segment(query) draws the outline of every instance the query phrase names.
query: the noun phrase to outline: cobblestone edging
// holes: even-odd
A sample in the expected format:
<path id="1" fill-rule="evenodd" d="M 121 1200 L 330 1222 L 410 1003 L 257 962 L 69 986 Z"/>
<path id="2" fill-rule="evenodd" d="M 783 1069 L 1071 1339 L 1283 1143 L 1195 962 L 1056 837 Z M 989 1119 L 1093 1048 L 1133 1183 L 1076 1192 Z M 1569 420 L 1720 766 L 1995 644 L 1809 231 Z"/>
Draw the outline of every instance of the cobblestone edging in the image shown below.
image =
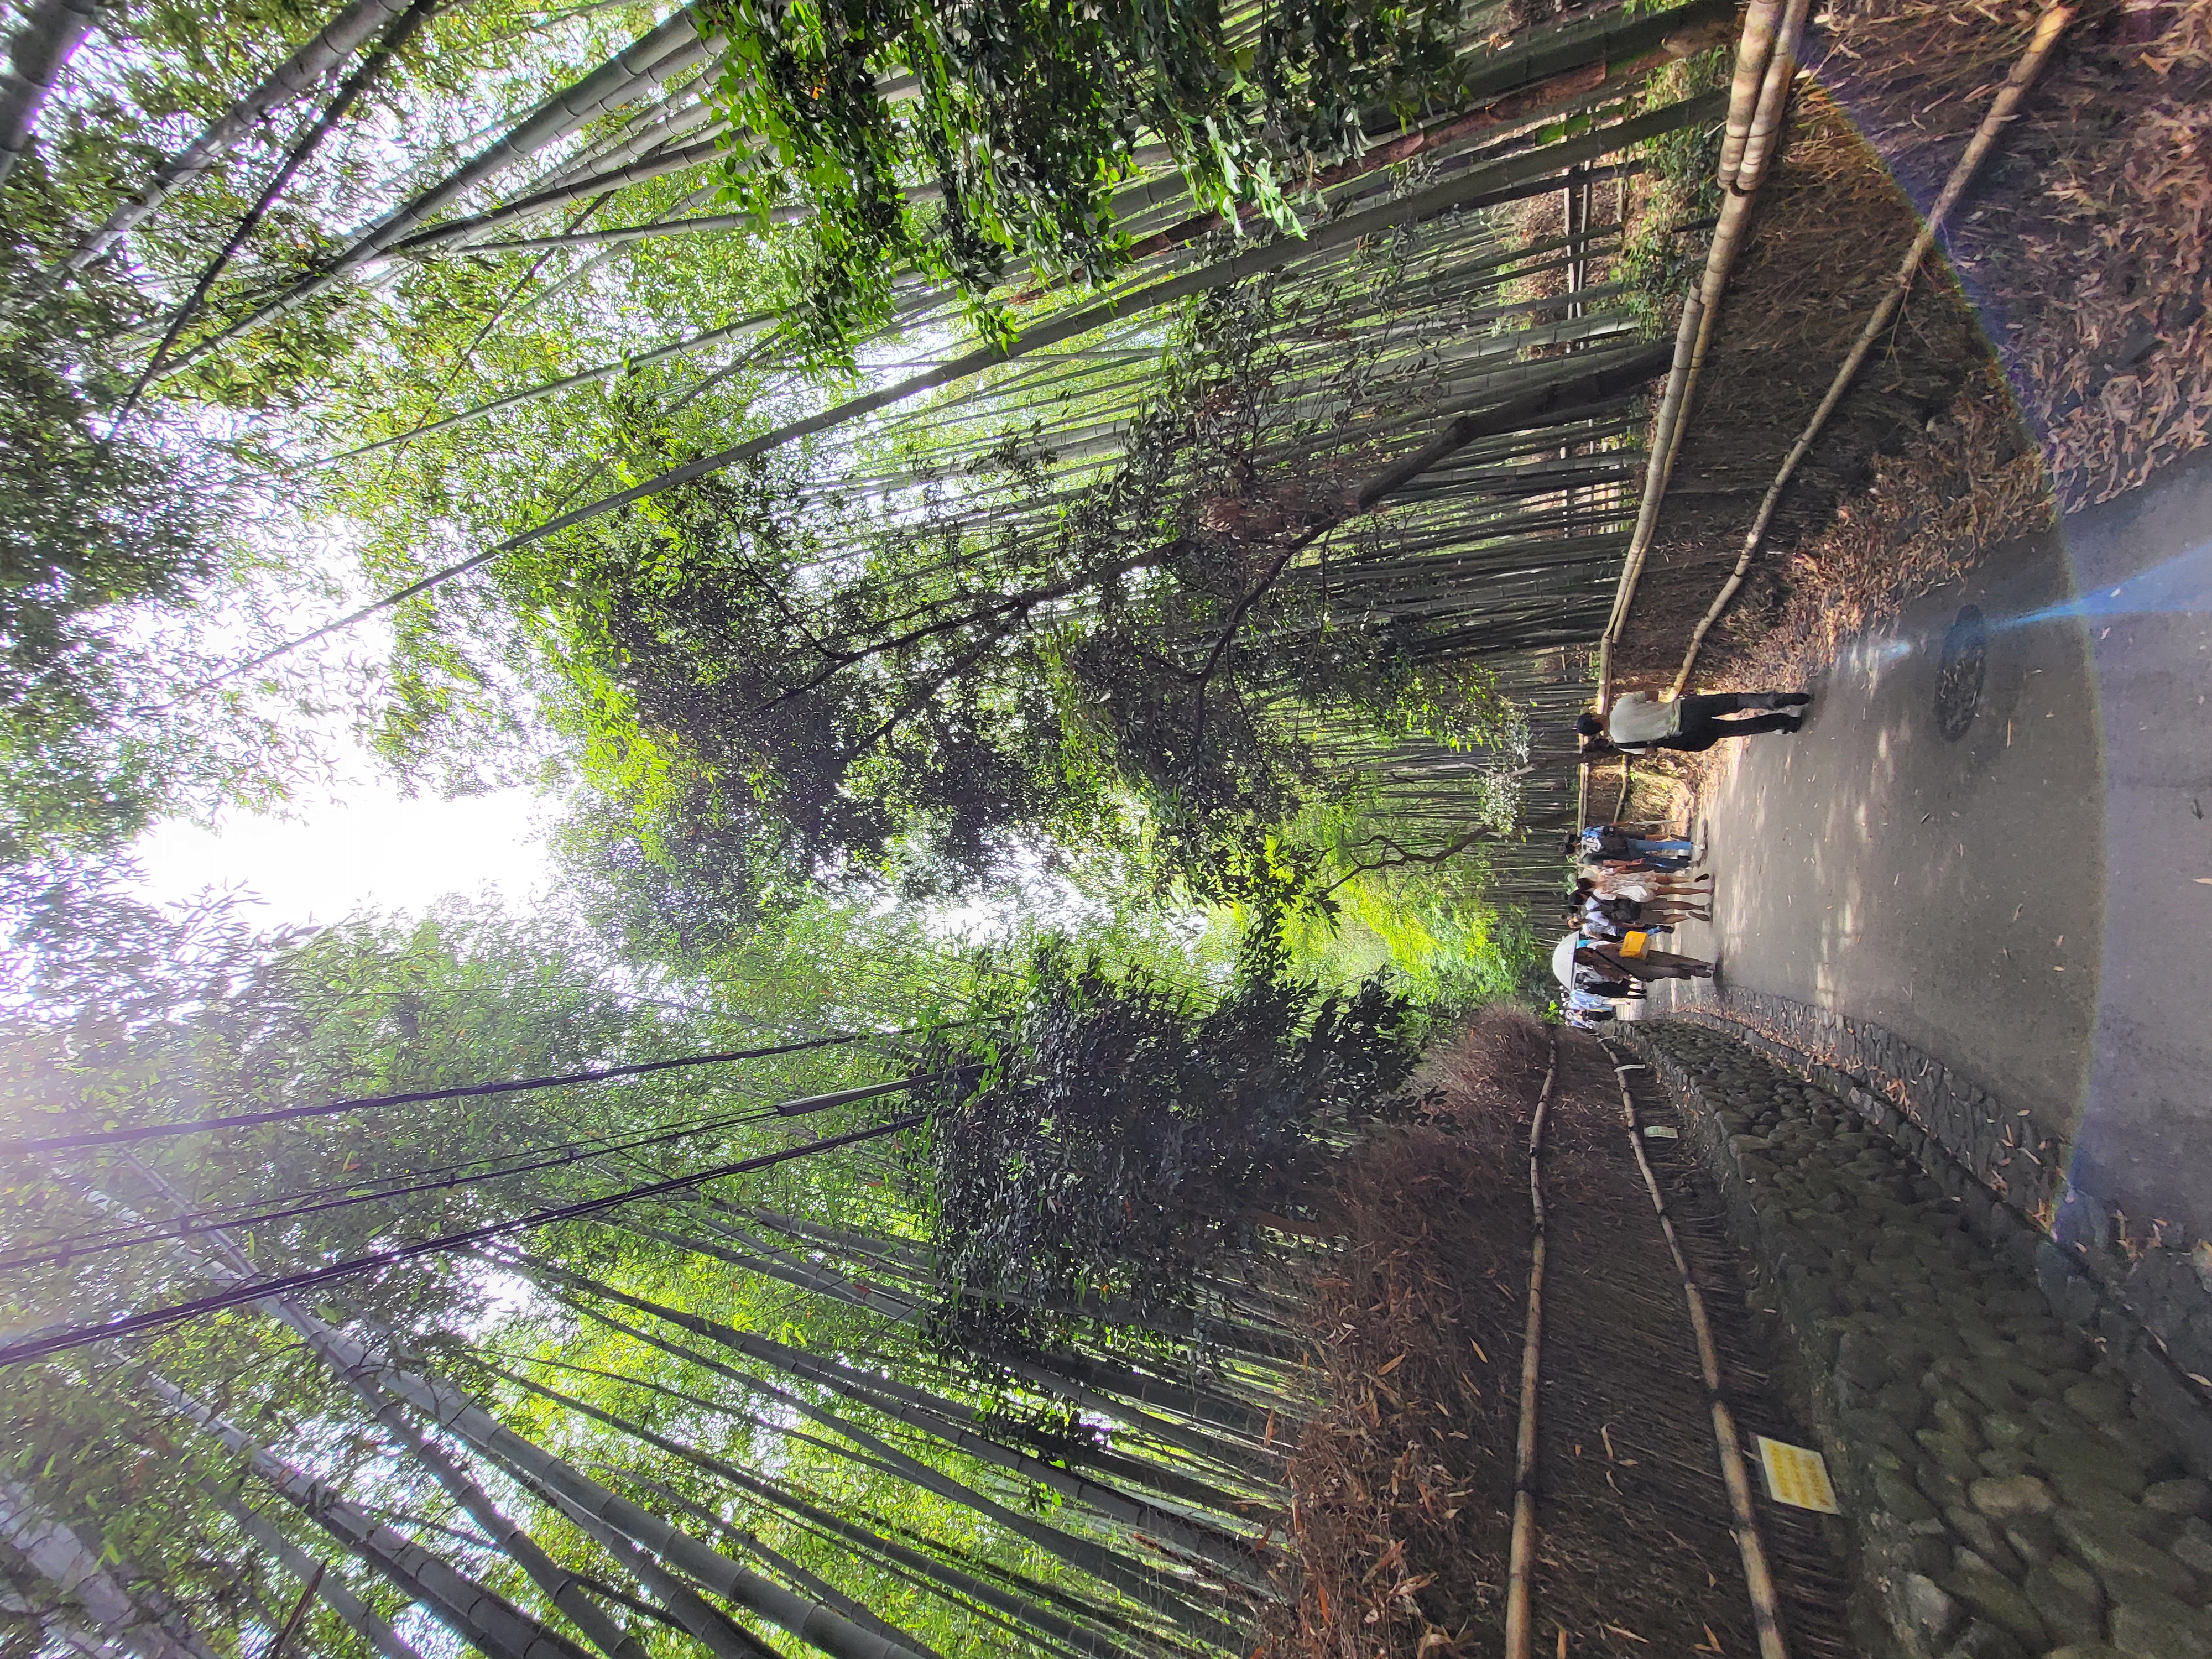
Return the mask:
<path id="1" fill-rule="evenodd" d="M 2212 1405 L 2212 1242 L 2130 1236 L 2128 1221 L 2096 1194 L 2069 1183 L 2069 1148 L 2062 1138 L 2024 1128 L 2035 1120 L 1879 1025 L 1761 990 L 1699 987 L 1700 1000 L 1674 1013 L 1739 1036 L 1790 1067 L 1803 1072 L 1870 1119 L 1893 1118 L 1882 1126 L 1940 1178 L 1945 1164 L 1963 1170 L 2030 1233 L 2037 1252 L 2031 1267 L 2055 1306 L 2124 1352 L 2133 1349 L 2146 1334 L 2172 1364 L 2172 1384 Z"/>
<path id="2" fill-rule="evenodd" d="M 1751 1299 L 1782 1323 L 1786 1377 L 1821 1443 L 1857 1545 L 1860 1571 L 1853 1617 L 1861 1642 L 1882 1659 L 2212 1659 L 2212 1417 L 2142 1340 L 2124 1351 L 2055 1311 L 2032 1272 L 2039 1241 L 1948 1160 L 1926 1170 L 1894 1106 L 1872 1112 L 1796 1075 L 1716 1021 L 1630 1024 L 1617 1033 L 1652 1065 L 1683 1113 L 1685 1133 L 1722 1189 L 1732 1233 L 1757 1270 Z"/>

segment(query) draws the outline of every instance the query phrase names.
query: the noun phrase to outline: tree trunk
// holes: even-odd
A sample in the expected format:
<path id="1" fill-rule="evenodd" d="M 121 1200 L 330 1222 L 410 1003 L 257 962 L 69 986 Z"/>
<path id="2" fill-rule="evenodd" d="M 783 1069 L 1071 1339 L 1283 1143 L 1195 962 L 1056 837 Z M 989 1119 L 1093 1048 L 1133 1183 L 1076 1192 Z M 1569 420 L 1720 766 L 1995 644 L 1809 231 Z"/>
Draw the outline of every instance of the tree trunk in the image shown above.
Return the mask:
<path id="1" fill-rule="evenodd" d="M 984 345 L 946 360 L 925 371 L 776 427 L 722 451 L 694 459 L 627 489 L 552 516 L 383 598 L 344 620 L 356 620 L 489 562 L 572 527 L 813 435 L 849 425 L 875 412 L 1098 329 L 1350 243 L 1448 212 L 1522 198 L 1549 188 L 1548 177 L 1566 167 L 1616 151 L 1692 124 L 1721 107 L 1722 94 L 1698 95 L 1590 134 L 1482 167 L 1406 197 L 1321 226 L 1304 239 L 1285 236 L 1222 261 L 1068 310 L 1023 333 L 1011 343 Z M 343 273 L 335 267 L 329 273 L 303 281 L 250 319 L 203 343 L 199 351 L 294 307 Z M 348 270 L 390 244 L 380 231 L 361 240 L 339 262 Z M 226 678 L 258 668 L 276 653 L 265 653 L 223 672 Z M 178 695 L 189 696 L 222 681 L 210 678 Z M 392 233 L 391 240 L 413 228 L 411 222 Z"/>
<path id="2" fill-rule="evenodd" d="M 628 1327 L 585 1304 L 563 1297 L 564 1304 L 632 1339 L 726 1377 L 763 1398 L 789 1408 L 859 1447 L 862 1455 L 847 1454 L 984 1516 L 1036 1545 L 1065 1564 L 1121 1592 L 1201 1640 L 1236 1650 L 1245 1636 L 1185 1598 L 1169 1583 L 1100 1541 L 1075 1534 L 1006 1507 L 955 1478 L 889 1444 L 859 1425 L 719 1360 L 647 1330 Z"/>
<path id="3" fill-rule="evenodd" d="M 1114 1522 L 1152 1534 L 1208 1562 L 1255 1591 L 1266 1593 L 1268 1578 L 1251 1542 L 1216 1527 L 1194 1522 L 977 1434 L 959 1423 L 965 1408 L 891 1379 L 861 1373 L 831 1359 L 630 1294 L 545 1264 L 518 1264 L 526 1277 L 548 1271 L 580 1290 L 659 1318 L 790 1376 L 823 1386 L 978 1460 L 1048 1488 Z"/>
<path id="4" fill-rule="evenodd" d="M 173 1409 L 210 1432 L 232 1453 L 246 1460 L 256 1475 L 413 1599 L 422 1601 L 437 1618 L 490 1659 L 587 1659 L 583 1651 L 497 1595 L 325 1485 L 277 1459 L 215 1412 L 157 1374 L 148 1374 L 145 1385 Z"/>
<path id="5" fill-rule="evenodd" d="M 737 1624 L 635 1546 L 623 1534 L 576 1503 L 547 1491 L 540 1494 L 604 1547 L 649 1591 L 715 1659 L 782 1659 L 776 1650 Z"/>
<path id="6" fill-rule="evenodd" d="M 651 1446 L 855 1547 L 927 1577 L 944 1589 L 969 1597 L 1047 1636 L 1108 1659 L 1127 1652 L 1108 1637 L 1079 1626 L 917 1549 L 898 1544 L 882 1532 L 872 1531 L 713 1455 L 662 1436 L 647 1427 L 514 1373 L 486 1367 L 514 1384 Z M 673 1491 L 647 1480 L 670 1500 L 738 1539 L 746 1547 L 768 1552 L 757 1540 L 704 1511 Z"/>
<path id="7" fill-rule="evenodd" d="M 316 465 L 331 465 L 372 453 L 582 386 L 630 374 L 653 362 L 703 349 L 724 340 L 763 331 L 773 325 L 773 318 L 764 313 L 745 317 L 734 323 L 659 347 L 514 392 L 485 404 L 428 422 L 401 433 L 325 457 Z"/>
<path id="8" fill-rule="evenodd" d="M 13 1481 L 0 1483 L 0 1535 L 63 1595 L 73 1599 L 97 1629 L 100 1639 L 118 1643 L 141 1659 L 213 1659 L 208 1649 L 173 1612 L 144 1607 L 73 1530 L 43 1511 L 33 1490 Z"/>
<path id="9" fill-rule="evenodd" d="M 696 0 L 600 67 L 545 100 L 496 140 L 437 183 L 377 221 L 340 252 L 237 324 L 201 342 L 179 361 L 187 365 L 228 338 L 287 314 L 416 230 L 470 190 L 576 131 L 595 117 L 634 94 L 640 88 L 668 78 L 702 61 L 713 49 L 696 30 Z"/>
<path id="10" fill-rule="evenodd" d="M 982 1356 L 1014 1374 L 1191 1455 L 1265 1480 L 1279 1472 L 1238 1448 L 1226 1445 L 1211 1435 L 1156 1417 L 1122 1400 L 1110 1398 L 1086 1386 L 1082 1380 L 1027 1358 Z M 653 1237 L 884 1316 L 896 1323 L 917 1322 L 921 1304 L 895 1293 L 863 1293 L 836 1270 L 811 1263 L 777 1262 L 658 1229 L 636 1229 Z M 908 1389 L 897 1397 L 957 1421 L 960 1408 Z M 1202 1501 L 1225 1509 L 1229 1495 L 1210 1491 Z M 861 1382 L 864 1388 L 879 1387 L 872 1379 Z M 884 1383 L 880 1387 L 897 1393 L 898 1385 Z M 1264 1428 L 1265 1416 L 1255 1413 L 1258 1426 Z M 789 1370 L 778 1359 L 768 1361 Z"/>
<path id="11" fill-rule="evenodd" d="M 507 1517 L 449 1454 L 422 1434 L 374 1376 L 346 1365 L 333 1350 L 319 1322 L 286 1304 L 279 1316 L 304 1338 L 313 1351 L 361 1396 L 374 1418 L 426 1468 L 454 1502 L 477 1522 L 493 1546 L 521 1569 L 552 1605 L 562 1612 L 607 1659 L 651 1659 L 645 1647 L 607 1613 L 575 1574 L 559 1565 L 523 1528 Z"/>
<path id="12" fill-rule="evenodd" d="M 161 374 L 178 339 L 199 313 L 216 283 L 289 188 L 294 178 L 408 40 L 430 19 L 440 0 L 415 0 L 390 27 L 359 68 L 345 82 L 305 137 L 287 153 L 279 168 L 216 256 L 204 267 L 182 304 L 172 314 L 162 337 L 121 405 L 116 419 L 128 414 L 147 386 Z"/>
<path id="13" fill-rule="evenodd" d="M 562 185 L 587 171 L 602 172 L 620 167 L 685 136 L 696 133 L 712 120 L 719 131 L 727 124 L 716 121 L 715 106 L 708 96 L 690 97 L 690 93 L 710 85 L 719 69 L 719 58 L 703 64 L 701 76 L 687 88 L 682 102 L 673 99 L 664 102 L 656 118 L 649 119 L 626 137 L 617 134 L 609 143 L 587 149 L 539 182 L 540 189 Z"/>
<path id="14" fill-rule="evenodd" d="M 154 213 L 174 192 L 227 155 L 240 139 L 272 109 L 302 96 L 407 7 L 410 0 L 356 0 L 156 172 L 143 189 L 116 208 L 100 227 L 81 242 L 65 260 L 66 269 L 81 271 L 117 240 Z"/>
<path id="15" fill-rule="evenodd" d="M 353 1338 L 325 1326 L 323 1337 L 344 1374 L 372 1374 L 378 1385 L 520 1477 L 558 1497 L 677 1565 L 708 1588 L 822 1649 L 835 1659 L 920 1659 L 909 1647 L 886 1640 L 737 1565 L 506 1427 L 479 1406 L 450 1388 L 374 1357 Z"/>
<path id="16" fill-rule="evenodd" d="M 605 193 L 702 165 L 716 157 L 722 148 L 718 139 L 709 136 L 682 148 L 599 172 L 528 194 L 485 211 L 430 226 L 388 246 L 392 254 L 405 254 L 489 232 L 521 218 L 592 196 Z"/>
<path id="17" fill-rule="evenodd" d="M 326 1571 L 316 1583 L 317 1594 L 332 1613 L 386 1659 L 419 1659 L 419 1656 L 337 1577 Z M 276 1558 L 294 1577 L 306 1583 L 313 1574 L 316 1565 L 273 1524 L 233 1492 L 204 1481 L 202 1488 L 225 1510 L 252 1540 Z"/>
<path id="18" fill-rule="evenodd" d="M 480 1486 L 444 1449 L 426 1438 L 381 1385 L 374 1369 L 359 1363 L 360 1348 L 289 1298 L 270 1296 L 255 1304 L 263 1312 L 294 1330 L 337 1380 L 353 1389 L 378 1423 L 423 1466 L 453 1501 L 481 1527 L 491 1545 L 520 1568 L 550 1603 L 566 1615 L 608 1659 L 651 1659 L 645 1648 L 611 1617 L 574 1575 L 559 1565 L 526 1530 L 507 1517 Z M 208 1236 L 227 1266 L 179 1243 L 175 1251 L 208 1278 L 235 1283 L 252 1278 L 252 1264 L 222 1228 L 216 1228 Z M 189 1213 L 189 1204 L 172 1183 L 134 1156 L 131 1163 L 172 1205 Z"/>
<path id="19" fill-rule="evenodd" d="M 28 149 L 38 117 L 58 78 L 97 18 L 93 0 L 37 0 L 25 9 L 24 21 L 9 42 L 9 64 L 0 71 L 0 183 L 3 183 Z"/>

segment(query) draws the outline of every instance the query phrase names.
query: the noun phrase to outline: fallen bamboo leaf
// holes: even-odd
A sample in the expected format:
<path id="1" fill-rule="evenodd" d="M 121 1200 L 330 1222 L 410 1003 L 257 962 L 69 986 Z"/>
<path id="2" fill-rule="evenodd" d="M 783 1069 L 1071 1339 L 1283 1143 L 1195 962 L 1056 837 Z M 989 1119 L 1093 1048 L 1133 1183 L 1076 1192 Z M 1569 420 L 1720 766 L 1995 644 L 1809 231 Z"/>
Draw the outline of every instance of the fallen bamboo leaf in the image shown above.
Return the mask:
<path id="1" fill-rule="evenodd" d="M 1648 1640 L 1633 1632 L 1620 1626 L 1607 1624 L 1602 1628 L 1642 1644 L 1650 1645 Z"/>
<path id="2" fill-rule="evenodd" d="M 1380 1367 L 1376 1373 L 1377 1377 L 1389 1375 L 1401 1365 L 1408 1356 L 1406 1352 L 1402 1352 Z"/>

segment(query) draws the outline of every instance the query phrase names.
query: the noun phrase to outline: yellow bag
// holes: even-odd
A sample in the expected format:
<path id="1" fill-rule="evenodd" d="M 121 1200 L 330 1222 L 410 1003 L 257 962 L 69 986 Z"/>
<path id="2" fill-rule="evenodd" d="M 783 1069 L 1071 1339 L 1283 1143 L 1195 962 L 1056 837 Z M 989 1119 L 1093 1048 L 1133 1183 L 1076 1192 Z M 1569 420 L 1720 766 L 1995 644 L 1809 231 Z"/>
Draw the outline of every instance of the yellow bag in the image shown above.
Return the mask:
<path id="1" fill-rule="evenodd" d="M 1650 934 L 1644 931 L 1630 930 L 1626 932 L 1620 947 L 1620 954 L 1625 957 L 1639 957 L 1644 955 L 1649 946 Z"/>

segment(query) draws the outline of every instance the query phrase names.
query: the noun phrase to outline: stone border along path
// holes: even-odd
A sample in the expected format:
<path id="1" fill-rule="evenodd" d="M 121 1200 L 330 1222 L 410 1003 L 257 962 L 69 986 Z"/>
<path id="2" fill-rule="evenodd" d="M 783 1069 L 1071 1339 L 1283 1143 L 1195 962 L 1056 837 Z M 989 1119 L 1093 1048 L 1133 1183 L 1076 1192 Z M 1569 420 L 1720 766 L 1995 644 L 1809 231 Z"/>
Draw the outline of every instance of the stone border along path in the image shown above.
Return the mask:
<path id="1" fill-rule="evenodd" d="M 1669 1019 L 1625 1026 L 1619 1036 L 1651 1062 L 1682 1110 L 1685 1131 L 1723 1193 L 1730 1234 L 1759 1269 L 1753 1303 L 1778 1316 L 1790 1391 L 1814 1424 L 1860 1553 L 1854 1624 L 1869 1652 L 1887 1659 L 2212 1659 L 2212 1420 L 2192 1399 L 2145 1387 L 2107 1341 L 2057 1316 L 2033 1276 L 2034 1236 L 1985 1222 L 2002 1206 L 1964 1201 L 1975 1189 L 1954 1164 L 1929 1173 L 1887 1133 L 1899 1123 L 1893 1107 L 1875 1119 L 1709 1024 Z"/>
<path id="2" fill-rule="evenodd" d="M 2153 1399 L 2161 1417 L 2197 1449 L 2190 1454 L 2192 1470 L 2212 1476 L 2212 1307 L 2205 1271 L 2177 1249 L 2151 1249 L 2133 1259 L 2116 1248 L 2108 1208 L 2063 1178 L 2063 1143 L 2014 1134 L 2007 1125 L 2025 1116 L 1880 1026 L 1762 991 L 1706 986 L 1699 1003 L 1674 1008 L 1673 1017 L 1697 1022 L 1736 1039 L 1835 1095 L 1903 1146 L 1960 1204 L 1973 1225 L 2031 1273 L 2061 1318 L 2094 1333 L 2110 1357 Z M 2055 1216 L 2063 1243 L 2045 1234 Z"/>

